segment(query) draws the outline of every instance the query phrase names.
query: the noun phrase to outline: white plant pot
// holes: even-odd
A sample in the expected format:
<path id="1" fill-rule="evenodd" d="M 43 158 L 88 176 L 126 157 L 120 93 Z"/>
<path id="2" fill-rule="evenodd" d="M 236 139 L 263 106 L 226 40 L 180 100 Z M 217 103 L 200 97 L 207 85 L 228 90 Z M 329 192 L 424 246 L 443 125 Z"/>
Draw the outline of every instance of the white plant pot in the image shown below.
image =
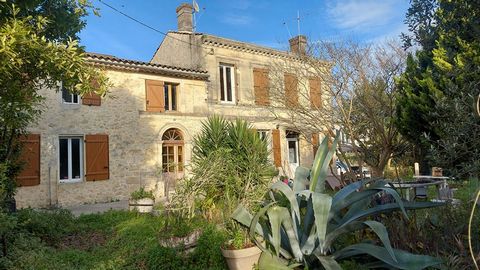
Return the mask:
<path id="1" fill-rule="evenodd" d="M 253 269 L 253 267 L 258 261 L 262 251 L 256 246 L 244 249 L 230 250 L 221 249 L 222 253 L 226 260 L 230 270 L 240 270 Z"/>
<path id="2" fill-rule="evenodd" d="M 131 199 L 129 202 L 129 210 L 132 211 L 136 210 L 141 213 L 151 213 L 153 210 L 154 200 L 150 198 L 141 198 L 143 199 L 133 200 Z"/>

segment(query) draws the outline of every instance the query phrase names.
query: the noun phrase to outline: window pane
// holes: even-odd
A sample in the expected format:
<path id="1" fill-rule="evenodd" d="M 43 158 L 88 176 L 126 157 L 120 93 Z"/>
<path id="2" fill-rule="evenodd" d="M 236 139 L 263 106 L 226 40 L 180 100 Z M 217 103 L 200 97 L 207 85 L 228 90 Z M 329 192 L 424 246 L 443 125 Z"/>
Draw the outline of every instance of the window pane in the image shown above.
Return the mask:
<path id="1" fill-rule="evenodd" d="M 166 84 L 164 86 L 164 108 L 165 110 L 169 110 L 169 95 L 168 90 L 169 86 L 170 85 Z"/>
<path id="2" fill-rule="evenodd" d="M 220 66 L 220 99 L 221 101 L 225 101 L 225 92 L 224 94 L 225 89 L 224 82 L 225 82 L 224 77 L 223 66 Z"/>
<path id="3" fill-rule="evenodd" d="M 66 88 L 62 87 L 62 98 L 65 103 L 71 103 L 72 101 L 72 96 L 71 94 Z"/>
<path id="4" fill-rule="evenodd" d="M 78 102 L 78 95 L 74 94 L 72 94 L 73 99 L 73 103 L 77 104 Z"/>
<path id="5" fill-rule="evenodd" d="M 232 74 L 231 75 L 232 69 L 231 67 L 226 67 L 226 78 L 227 96 L 227 101 L 232 101 L 232 82 L 231 78 Z"/>
<path id="6" fill-rule="evenodd" d="M 77 179 L 81 178 L 81 174 L 80 170 L 81 166 L 80 147 L 80 139 L 76 138 L 78 139 L 71 139 L 71 144 L 72 150 L 71 148 L 72 160 L 72 179 Z"/>
<path id="7" fill-rule="evenodd" d="M 60 179 L 68 179 L 68 139 L 60 139 L 59 144 L 59 154 L 60 172 Z"/>
<path id="8" fill-rule="evenodd" d="M 176 85 L 172 85 L 171 88 L 171 104 L 172 102 L 171 108 L 172 110 L 176 110 Z"/>
<path id="9" fill-rule="evenodd" d="M 297 153 L 296 146 L 296 142 L 294 141 L 288 141 L 289 160 L 290 163 L 297 163 L 297 158 L 296 151 Z"/>

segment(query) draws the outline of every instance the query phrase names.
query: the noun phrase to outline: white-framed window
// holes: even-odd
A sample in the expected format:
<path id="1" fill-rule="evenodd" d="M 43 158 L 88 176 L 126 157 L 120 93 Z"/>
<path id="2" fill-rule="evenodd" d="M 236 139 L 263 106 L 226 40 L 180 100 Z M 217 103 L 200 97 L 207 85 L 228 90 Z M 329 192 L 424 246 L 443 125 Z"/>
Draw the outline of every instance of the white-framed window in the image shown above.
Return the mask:
<path id="1" fill-rule="evenodd" d="M 62 97 L 62 102 L 65 104 L 79 104 L 80 98 L 78 94 L 71 93 L 71 92 L 62 85 L 61 87 Z"/>
<path id="2" fill-rule="evenodd" d="M 165 98 L 164 105 L 165 111 L 176 111 L 177 109 L 177 84 L 169 83 L 164 83 L 164 100 Z"/>
<path id="3" fill-rule="evenodd" d="M 290 164 L 295 165 L 299 165 L 299 137 L 297 133 L 291 132 L 292 133 L 287 133 L 288 154 L 289 162 Z"/>
<path id="4" fill-rule="evenodd" d="M 235 103 L 235 70 L 233 65 L 221 64 L 219 65 L 220 83 L 220 101 L 223 103 Z"/>
<path id="5" fill-rule="evenodd" d="M 83 137 L 79 136 L 60 136 L 59 139 L 59 178 L 60 182 L 77 182 L 82 180 L 83 170 Z"/>

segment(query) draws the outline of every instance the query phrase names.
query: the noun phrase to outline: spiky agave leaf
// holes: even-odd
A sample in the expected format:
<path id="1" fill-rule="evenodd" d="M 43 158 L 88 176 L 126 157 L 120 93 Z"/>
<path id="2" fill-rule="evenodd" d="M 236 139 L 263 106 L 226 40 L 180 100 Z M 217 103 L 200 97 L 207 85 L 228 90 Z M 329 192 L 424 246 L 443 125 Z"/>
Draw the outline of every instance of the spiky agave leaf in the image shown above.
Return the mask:
<path id="1" fill-rule="evenodd" d="M 354 256 L 363 254 L 367 254 L 375 258 L 384 262 L 391 267 L 394 267 L 398 269 L 412 270 L 423 269 L 429 267 L 436 267 L 442 264 L 442 260 L 438 258 L 433 257 L 424 255 L 417 255 L 401 250 L 394 249 L 393 251 L 397 260 L 396 262 L 386 248 L 370 244 L 361 243 L 357 244 L 351 245 L 335 253 L 333 256 L 336 260 L 347 258 Z"/>

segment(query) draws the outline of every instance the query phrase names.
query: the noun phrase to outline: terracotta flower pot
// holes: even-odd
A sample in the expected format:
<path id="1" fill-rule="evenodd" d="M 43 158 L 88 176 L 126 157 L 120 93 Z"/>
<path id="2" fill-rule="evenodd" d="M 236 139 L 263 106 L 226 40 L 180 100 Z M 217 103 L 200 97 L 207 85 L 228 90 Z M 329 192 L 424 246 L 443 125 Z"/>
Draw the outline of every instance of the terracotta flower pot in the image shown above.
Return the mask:
<path id="1" fill-rule="evenodd" d="M 129 207 L 130 211 L 136 210 L 141 213 L 151 213 L 153 210 L 154 200 L 150 198 L 141 198 L 143 199 L 133 200 L 131 199 L 129 202 Z"/>
<path id="2" fill-rule="evenodd" d="M 253 269 L 254 264 L 258 263 L 258 261 L 262 251 L 256 246 L 254 246 L 249 248 L 232 250 L 222 249 L 222 253 L 226 260 L 230 270 L 246 270 Z"/>

